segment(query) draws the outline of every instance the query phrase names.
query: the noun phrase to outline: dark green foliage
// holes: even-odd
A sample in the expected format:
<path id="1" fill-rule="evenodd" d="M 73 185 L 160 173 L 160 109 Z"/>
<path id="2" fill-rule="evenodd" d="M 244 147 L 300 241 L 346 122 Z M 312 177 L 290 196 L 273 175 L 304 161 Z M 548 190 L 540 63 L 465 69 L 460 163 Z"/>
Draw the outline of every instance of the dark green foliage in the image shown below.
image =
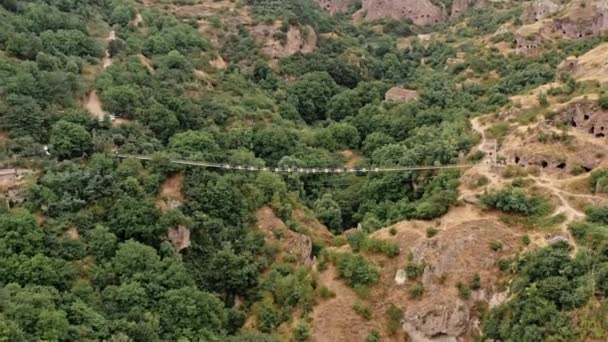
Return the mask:
<path id="1" fill-rule="evenodd" d="M 398 244 L 391 242 L 370 237 L 366 237 L 361 243 L 360 248 L 363 252 L 380 253 L 384 254 L 388 257 L 393 258 L 400 254 L 400 250 Z"/>
<path id="2" fill-rule="evenodd" d="M 488 193 L 481 196 L 480 201 L 481 204 L 486 207 L 499 209 L 508 212 L 529 216 L 542 215 L 547 213 L 549 209 L 547 201 L 541 197 L 533 195 L 529 195 L 521 188 L 508 187 L 492 193 Z"/>
<path id="3" fill-rule="evenodd" d="M 356 255 L 348 253 L 343 253 L 335 255 L 335 261 L 338 272 L 341 278 L 343 278 L 348 282 L 350 286 L 356 288 L 356 287 L 373 285 L 377 282 L 379 275 L 379 271 L 361 255 Z"/>
<path id="4" fill-rule="evenodd" d="M 404 316 L 403 310 L 397 306 L 391 304 L 387 310 L 386 314 L 388 319 L 388 329 L 390 334 L 393 335 L 401 328 L 401 323 Z"/>
<path id="5" fill-rule="evenodd" d="M 90 151 L 92 146 L 90 134 L 80 125 L 61 120 L 53 125 L 50 134 L 50 143 L 52 151 L 58 155 L 58 157 L 63 158 L 78 157 Z"/>
<path id="6" fill-rule="evenodd" d="M 328 73 L 319 72 L 304 74 L 301 79 L 293 83 L 288 90 L 288 101 L 293 104 L 298 111 L 300 115 L 306 122 L 311 123 L 316 121 L 325 119 L 330 99 L 336 94 L 338 89 L 335 82 Z"/>

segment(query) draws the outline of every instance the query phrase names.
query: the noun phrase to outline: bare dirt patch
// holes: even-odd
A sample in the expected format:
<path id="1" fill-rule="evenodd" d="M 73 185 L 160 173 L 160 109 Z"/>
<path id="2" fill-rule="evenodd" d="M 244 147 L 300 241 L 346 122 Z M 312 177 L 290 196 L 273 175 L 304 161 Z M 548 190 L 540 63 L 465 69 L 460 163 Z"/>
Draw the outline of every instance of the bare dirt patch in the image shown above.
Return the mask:
<path id="1" fill-rule="evenodd" d="M 157 206 L 162 212 L 166 212 L 167 210 L 181 206 L 184 202 L 184 198 L 182 193 L 184 178 L 183 174 L 175 174 L 164 181 L 160 188 L 159 195 L 157 201 Z"/>

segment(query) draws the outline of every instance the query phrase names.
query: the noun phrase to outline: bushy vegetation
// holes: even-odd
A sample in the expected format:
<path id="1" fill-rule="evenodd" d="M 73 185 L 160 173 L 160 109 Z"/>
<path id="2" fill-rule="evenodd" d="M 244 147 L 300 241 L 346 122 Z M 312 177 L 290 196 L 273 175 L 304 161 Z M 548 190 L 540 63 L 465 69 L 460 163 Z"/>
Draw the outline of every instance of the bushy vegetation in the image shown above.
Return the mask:
<path id="1" fill-rule="evenodd" d="M 536 195 L 528 195 L 524 189 L 512 187 L 507 187 L 500 190 L 482 195 L 479 202 L 485 207 L 498 209 L 506 212 L 520 214 L 526 216 L 535 216 L 547 214 L 550 209 L 547 200 L 540 196 Z"/>
<path id="2" fill-rule="evenodd" d="M 286 324 L 295 327 L 285 339 L 308 340 L 312 331 L 308 315 L 317 300 L 337 295 L 319 284 L 312 271 L 293 256 L 279 258 L 281 245 L 266 242 L 255 220 L 257 210 L 268 206 L 293 230 L 305 234 L 293 210 L 310 213 L 336 235 L 362 224 L 361 232 L 348 237 L 353 253 L 330 253 L 319 240 L 312 242 L 319 272 L 332 260 L 341 278 L 361 292 L 379 282 L 379 267 L 366 258 L 377 252 L 394 259 L 400 252 L 398 244 L 370 237 L 371 232 L 404 219 L 434 219 L 446 213 L 458 198 L 459 172 L 454 170 L 369 174 L 289 174 L 223 172 L 171 164 L 173 158 L 256 166 L 342 168 L 349 154 L 357 158 L 355 167 L 457 164 L 477 141 L 468 124 L 469 117 L 498 110 L 511 96 L 552 80 L 561 54 L 552 51 L 529 58 L 507 56 L 477 44 L 453 44 L 455 39 L 493 33 L 504 22 L 516 21 L 518 8 L 498 11 L 474 10 L 465 15 L 466 29 L 452 35 L 445 24 L 422 30 L 408 21 L 382 20 L 384 33 L 374 29 L 375 23 L 353 24 L 347 16 L 329 16 L 312 0 L 246 0 L 254 22 L 240 25 L 235 11 L 220 11 L 211 18 L 178 18 L 171 14 L 172 4 L 195 4 L 187 0 L 142 4 L 128 1 L 0 1 L 0 161 L 4 167 L 32 168 L 35 172 L 18 191 L 24 202 L 14 201 L 0 212 L 0 311 L 0 340 L 271 341 Z M 583 274 L 572 270 L 579 258 L 555 266 L 561 270 L 533 278 L 530 264 L 546 257 L 541 254 L 516 264 L 522 296 L 536 296 L 523 308 L 546 308 L 535 322 L 508 305 L 492 313 L 486 330 L 490 338 L 520 340 L 528 329 L 532 337 L 570 336 L 561 311 L 585 306 L 585 298 L 605 296 L 607 274 L 601 252 L 596 261 L 582 260 L 580 266 L 594 265 L 597 287 L 590 294 Z M 316 51 L 270 60 L 255 29 L 259 23 L 270 25 L 279 18 L 283 24 L 273 36 L 284 43 L 290 27 L 312 26 L 317 36 Z M 541 215 L 547 211 L 546 200 L 511 187 L 481 198 L 486 206 L 528 216 Z M 572 233 L 594 251 L 604 250 L 605 210 L 592 209 L 587 222 L 572 226 Z M 394 86 L 416 89 L 420 97 L 407 103 L 384 103 L 385 91 Z M 397 48 L 398 39 L 429 30 L 445 31 L 447 38 L 424 43 L 414 38 L 407 48 Z M 93 98 L 95 90 L 106 117 L 95 117 L 84 108 L 82 99 Z M 404 311 L 393 305 L 386 312 L 391 333 L 396 331 Z M 600 41 L 587 40 L 559 47 L 571 53 L 582 53 Z M 425 266 L 411 261 L 404 265 L 409 279 L 420 278 Z M 591 177 L 593 191 L 604 192 L 605 174 L 597 170 Z M 421 283 L 412 283 L 407 291 L 416 300 L 426 293 Z M 511 335 L 509 317 L 520 317 L 525 326 Z M 117 158 L 115 153 L 149 155 L 150 161 Z M 509 127 L 501 123 L 488 132 L 500 139 Z M 220 56 L 228 64 L 220 71 L 209 64 Z M 176 231 L 189 233 L 182 243 L 175 242 Z M 177 187 L 178 199 L 166 198 L 171 186 Z M 248 318 L 255 323 L 255 332 L 242 327 Z M 575 81 L 566 79 L 570 93 L 578 89 Z M 367 340 L 378 341 L 381 334 L 372 330 Z M 472 76 L 483 78 L 483 83 L 463 82 Z M 565 250 L 549 256 L 563 262 Z M 474 279 L 464 287 L 474 290 L 480 282 Z M 542 324 L 562 330 L 533 330 Z M 359 306 L 360 315 L 369 317 L 367 306 Z M 464 52 L 464 63 L 449 62 Z M 104 66 L 106 48 L 113 64 Z M 211 33 L 197 26 L 209 21 Z M 426 234 L 430 239 L 438 232 L 430 227 Z M 512 263 L 504 261 L 501 267 L 508 272 Z M 576 289 L 565 295 L 564 284 Z M 536 291 L 544 291 L 539 306 Z M 117 38 L 108 42 L 111 29 Z"/>
<path id="3" fill-rule="evenodd" d="M 362 256 L 357 254 L 341 253 L 334 256 L 337 269 L 340 277 L 345 279 L 351 287 L 357 287 L 373 285 L 379 279 L 379 270 Z"/>
<path id="4" fill-rule="evenodd" d="M 564 340 L 584 340 L 588 338 L 605 338 L 607 323 L 605 317 L 595 316 L 584 317 L 580 323 L 575 325 L 572 319 L 574 310 L 584 310 L 585 306 L 592 305 L 597 301 L 605 303 L 608 293 L 606 289 L 608 259 L 605 252 L 608 241 L 608 221 L 605 207 L 589 209 L 587 221 L 570 225 L 570 229 L 579 244 L 579 251 L 575 257 L 569 256 L 570 246 L 561 242 L 535 252 L 531 252 L 517 262 L 515 271 L 516 275 L 510 290 L 514 295 L 513 299 L 491 311 L 484 324 L 484 331 L 487 338 L 506 340 L 545 340 L 549 339 Z"/>

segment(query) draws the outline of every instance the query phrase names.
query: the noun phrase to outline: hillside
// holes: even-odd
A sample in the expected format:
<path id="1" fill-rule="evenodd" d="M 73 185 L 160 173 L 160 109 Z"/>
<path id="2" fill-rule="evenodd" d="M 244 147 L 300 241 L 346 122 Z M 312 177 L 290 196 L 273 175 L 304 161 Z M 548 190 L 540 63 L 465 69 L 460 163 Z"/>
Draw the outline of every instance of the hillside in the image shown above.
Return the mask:
<path id="1" fill-rule="evenodd" d="M 608 6 L 606 0 L 115 0 L 111 1 L 15 0 L 0 2 L 0 194 L 4 200 L 0 218 L 0 340 L 15 341 L 353 341 L 606 341 L 608 334 Z"/>

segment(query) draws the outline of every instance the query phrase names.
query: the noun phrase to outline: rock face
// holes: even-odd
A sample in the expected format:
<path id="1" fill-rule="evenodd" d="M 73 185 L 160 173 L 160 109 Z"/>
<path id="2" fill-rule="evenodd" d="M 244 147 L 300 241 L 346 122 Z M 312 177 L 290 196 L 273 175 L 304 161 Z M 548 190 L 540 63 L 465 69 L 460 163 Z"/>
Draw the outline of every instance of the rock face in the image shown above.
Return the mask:
<path id="1" fill-rule="evenodd" d="M 483 0 L 454 0 L 451 11 L 451 17 L 454 18 L 458 17 L 468 10 L 471 7 L 478 5 L 480 5 L 486 1 Z"/>
<path id="2" fill-rule="evenodd" d="M 564 111 L 560 115 L 561 121 L 576 129 L 584 131 L 597 138 L 602 138 L 608 136 L 608 111 L 603 110 L 597 103 L 596 101 L 582 100 L 572 104 Z"/>
<path id="3" fill-rule="evenodd" d="M 574 1 L 570 3 L 564 15 L 554 19 L 554 31 L 565 38 L 572 39 L 586 38 L 600 35 L 608 30 L 608 3 L 604 0 L 588 1 L 584 2 L 580 1 Z"/>
<path id="4" fill-rule="evenodd" d="M 181 225 L 177 227 L 169 230 L 168 234 L 168 238 L 172 243 L 174 247 L 178 252 L 186 248 L 190 247 L 191 243 L 190 238 L 190 233 L 189 229 Z"/>
<path id="5" fill-rule="evenodd" d="M 341 14 L 347 12 L 349 9 L 355 2 L 354 0 L 319 0 L 319 6 L 323 9 L 333 14 Z"/>
<path id="6" fill-rule="evenodd" d="M 523 36 L 517 35 L 515 39 L 515 51 L 517 54 L 521 54 L 529 56 L 529 55 L 533 55 L 539 52 L 542 46 L 543 42 L 543 37 L 539 33 L 535 35 L 527 36 Z"/>
<path id="7" fill-rule="evenodd" d="M 316 49 L 317 43 L 317 37 L 316 33 L 312 27 L 307 25 L 302 27 L 295 26 L 291 26 L 286 33 L 286 38 L 283 43 L 275 37 L 275 33 L 280 30 L 280 21 L 271 26 L 262 25 L 254 30 L 257 38 L 263 42 L 262 52 L 273 60 L 277 60 L 281 58 L 291 56 L 297 53 L 307 54 L 312 52 Z"/>
<path id="8" fill-rule="evenodd" d="M 277 242 L 280 247 L 279 257 L 285 259 L 292 259 L 298 263 L 308 265 L 312 263 L 312 240 L 307 236 L 290 230 L 281 219 L 275 215 L 271 208 L 264 207 L 259 209 L 256 213 L 257 226 L 265 236 L 268 241 Z"/>
<path id="9" fill-rule="evenodd" d="M 559 5 L 550 0 L 537 0 L 528 4 L 525 8 L 521 18 L 524 23 L 532 23 L 543 19 L 555 13 L 560 9 Z"/>
<path id="10" fill-rule="evenodd" d="M 459 341 L 464 334 L 472 328 L 472 301 L 463 301 L 447 289 L 455 289 L 457 281 L 471 278 L 474 273 L 478 273 L 487 284 L 491 284 L 494 276 L 490 271 L 496 267 L 496 262 L 503 256 L 491 254 L 480 254 L 478 249 L 482 246 L 486 246 L 493 240 L 499 240 L 504 244 L 502 254 L 508 255 L 514 252 L 516 248 L 516 237 L 502 225 L 492 221 L 482 220 L 466 223 L 450 228 L 450 236 L 446 237 L 444 232 L 439 233 L 435 238 L 420 240 L 410 250 L 414 261 L 420 264 L 426 265 L 420 280 L 426 291 L 434 295 L 416 302 L 409 303 L 406 307 L 403 327 L 413 340 L 420 340 L 437 339 L 441 341 Z M 489 302 L 493 295 L 499 291 L 493 286 L 486 286 L 482 290 L 472 292 L 472 298 L 480 301 Z"/>
<path id="11" fill-rule="evenodd" d="M 418 94 L 416 91 L 398 87 L 393 87 L 386 92 L 385 97 L 386 102 L 408 102 L 416 100 L 418 98 Z"/>
<path id="12" fill-rule="evenodd" d="M 366 13 L 365 20 L 374 20 L 383 18 L 398 19 L 407 18 L 412 20 L 414 24 L 422 26 L 438 23 L 447 18 L 446 10 L 435 5 L 429 0 L 362 0 L 362 11 Z"/>

